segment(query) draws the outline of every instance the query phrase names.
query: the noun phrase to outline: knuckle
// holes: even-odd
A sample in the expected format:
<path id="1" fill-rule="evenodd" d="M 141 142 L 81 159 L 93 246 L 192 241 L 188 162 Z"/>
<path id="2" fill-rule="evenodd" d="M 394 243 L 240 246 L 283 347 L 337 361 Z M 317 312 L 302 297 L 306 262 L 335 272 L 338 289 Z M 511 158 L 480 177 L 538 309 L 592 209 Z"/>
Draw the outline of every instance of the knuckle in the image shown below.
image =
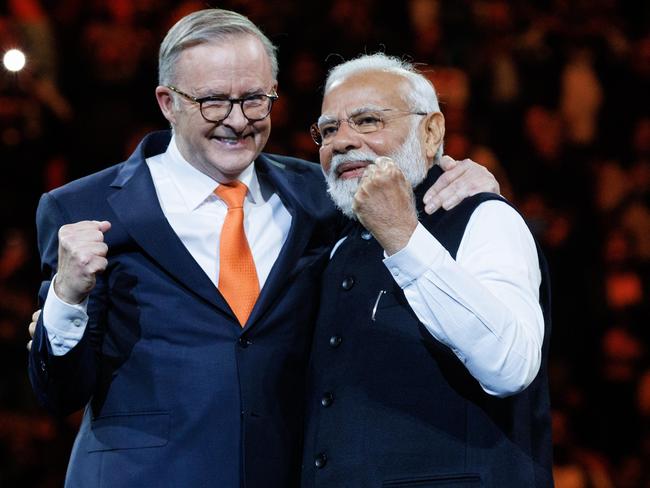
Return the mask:
<path id="1" fill-rule="evenodd" d="M 448 186 L 450 183 L 450 176 L 448 172 L 445 172 L 440 176 L 439 181 L 440 181 L 442 186 Z"/>

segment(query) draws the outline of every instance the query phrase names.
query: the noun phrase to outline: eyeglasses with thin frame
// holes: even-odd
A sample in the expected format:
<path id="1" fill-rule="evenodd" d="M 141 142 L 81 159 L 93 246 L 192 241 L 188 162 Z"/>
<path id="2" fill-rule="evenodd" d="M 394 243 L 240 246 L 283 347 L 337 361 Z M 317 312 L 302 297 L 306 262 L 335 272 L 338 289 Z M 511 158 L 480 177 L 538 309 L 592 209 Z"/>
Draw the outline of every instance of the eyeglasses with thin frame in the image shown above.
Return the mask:
<path id="1" fill-rule="evenodd" d="M 315 123 L 311 125 L 310 130 L 311 137 L 318 146 L 330 144 L 337 133 L 342 122 L 346 122 L 350 128 L 361 134 L 365 134 L 375 132 L 383 129 L 387 121 L 409 115 L 427 115 L 427 112 L 417 111 L 408 111 L 388 108 L 386 109 L 364 111 L 354 115 L 346 119 L 336 120 L 328 120 L 321 123 Z"/>
<path id="2" fill-rule="evenodd" d="M 229 116 L 232 110 L 234 104 L 239 104 L 243 114 L 249 122 L 254 122 L 262 120 L 270 114 L 274 101 L 278 99 L 278 95 L 274 91 L 268 94 L 257 94 L 239 98 L 226 98 L 219 96 L 194 97 L 180 90 L 174 86 L 166 85 L 169 89 L 190 101 L 199 104 L 199 109 L 202 116 L 206 121 L 213 123 L 217 123 L 221 122 Z"/>

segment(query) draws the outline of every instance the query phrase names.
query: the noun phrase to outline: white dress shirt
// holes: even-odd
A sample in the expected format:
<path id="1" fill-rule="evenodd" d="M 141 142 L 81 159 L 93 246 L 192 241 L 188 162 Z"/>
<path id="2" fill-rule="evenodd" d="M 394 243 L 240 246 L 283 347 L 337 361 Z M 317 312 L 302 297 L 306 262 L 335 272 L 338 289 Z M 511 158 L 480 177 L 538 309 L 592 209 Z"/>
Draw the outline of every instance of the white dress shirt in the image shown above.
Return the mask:
<path id="1" fill-rule="evenodd" d="M 227 205 L 213 193 L 218 183 L 189 164 L 180 153 L 173 137 L 166 152 L 146 159 L 162 210 L 170 225 L 192 256 L 217 287 L 219 272 L 219 247 L 220 231 L 227 213 Z M 276 193 L 259 181 L 252 163 L 238 177 L 249 188 L 244 203 L 244 228 L 257 270 L 260 287 L 262 289 L 288 235 L 291 224 L 291 216 Z M 86 312 L 87 300 L 80 305 L 69 305 L 58 298 L 51 284 L 43 309 L 43 322 L 55 355 L 63 355 L 76 345 L 83 335 L 88 319 Z"/>
<path id="2" fill-rule="evenodd" d="M 508 205 L 499 201 L 488 201 L 478 206 L 469 220 L 454 261 L 441 244 L 419 224 L 406 248 L 385 259 L 384 263 L 403 290 L 410 305 L 418 317 L 436 339 L 450 347 L 488 394 L 500 396 L 517 393 L 529 385 L 537 374 L 541 361 L 541 349 L 544 333 L 544 322 L 539 300 L 539 290 L 541 275 L 535 243 L 521 216 Z"/>
<path id="3" fill-rule="evenodd" d="M 409 304 L 419 319 L 436 339 L 450 348 L 489 395 L 506 396 L 522 390 L 532 382 L 540 367 L 544 325 L 539 299 L 541 276 L 535 243 L 521 216 L 508 205 L 500 201 L 488 201 L 479 205 L 469 220 L 454 260 L 438 240 L 419 224 L 406 247 L 383 261 L 395 280 L 403 290 Z"/>

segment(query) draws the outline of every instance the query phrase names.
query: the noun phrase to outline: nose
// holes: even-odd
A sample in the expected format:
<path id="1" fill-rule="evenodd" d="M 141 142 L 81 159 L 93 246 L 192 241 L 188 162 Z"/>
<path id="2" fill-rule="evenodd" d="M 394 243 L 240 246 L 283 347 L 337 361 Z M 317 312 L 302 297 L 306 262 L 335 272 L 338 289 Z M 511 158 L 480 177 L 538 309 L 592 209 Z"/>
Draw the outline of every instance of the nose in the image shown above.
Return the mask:
<path id="1" fill-rule="evenodd" d="M 341 120 L 337 131 L 329 145 L 333 154 L 344 154 L 351 150 L 360 148 L 361 144 L 361 134 L 351 128 L 349 122 L 346 120 Z"/>
<path id="2" fill-rule="evenodd" d="M 244 130 L 246 126 L 250 123 L 244 115 L 241 103 L 234 103 L 230 112 L 226 118 L 222 120 L 222 124 L 227 126 L 231 128 L 236 132 L 240 132 Z"/>
<path id="3" fill-rule="evenodd" d="M 360 148 L 362 144 L 361 135 L 351 128 L 347 120 L 342 120 L 336 132 L 329 143 L 321 146 L 319 152 L 319 156 L 322 167 L 327 175 L 329 173 L 333 156 L 341 154 L 345 154 L 350 151 Z"/>

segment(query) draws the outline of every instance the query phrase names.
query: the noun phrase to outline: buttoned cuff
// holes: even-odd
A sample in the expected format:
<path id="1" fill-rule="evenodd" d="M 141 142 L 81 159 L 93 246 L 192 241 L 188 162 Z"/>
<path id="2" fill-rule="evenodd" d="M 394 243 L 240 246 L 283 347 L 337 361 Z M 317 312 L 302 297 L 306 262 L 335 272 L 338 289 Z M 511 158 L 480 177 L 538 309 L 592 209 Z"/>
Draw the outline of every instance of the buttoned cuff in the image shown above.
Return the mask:
<path id="1" fill-rule="evenodd" d="M 446 250 L 438 241 L 435 237 L 428 232 L 420 222 L 416 228 L 406 246 L 395 254 L 388 256 L 384 253 L 385 258 L 383 262 L 395 280 L 401 288 L 404 288 L 424 274 L 428 270 L 434 268 L 443 261 Z"/>
<path id="2" fill-rule="evenodd" d="M 63 355 L 79 343 L 84 333 L 88 320 L 87 310 L 88 302 L 88 298 L 79 304 L 68 304 L 58 297 L 54 289 L 55 276 L 50 285 L 46 299 L 43 308 L 43 324 L 47 332 L 48 336 L 54 355 Z"/>

